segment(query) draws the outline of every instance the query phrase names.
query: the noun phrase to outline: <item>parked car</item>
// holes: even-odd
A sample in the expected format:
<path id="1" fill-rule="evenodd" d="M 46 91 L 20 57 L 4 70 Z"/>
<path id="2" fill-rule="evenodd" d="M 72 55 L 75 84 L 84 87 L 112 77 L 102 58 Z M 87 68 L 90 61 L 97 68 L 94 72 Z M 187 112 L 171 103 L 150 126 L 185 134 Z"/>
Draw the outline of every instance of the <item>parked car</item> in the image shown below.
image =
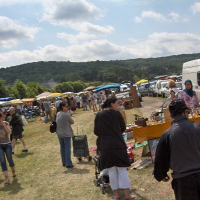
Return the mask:
<path id="1" fill-rule="evenodd" d="M 138 88 L 138 90 L 141 95 L 142 96 L 149 95 L 149 92 L 150 84 L 147 82 L 143 83 L 142 82 Z"/>

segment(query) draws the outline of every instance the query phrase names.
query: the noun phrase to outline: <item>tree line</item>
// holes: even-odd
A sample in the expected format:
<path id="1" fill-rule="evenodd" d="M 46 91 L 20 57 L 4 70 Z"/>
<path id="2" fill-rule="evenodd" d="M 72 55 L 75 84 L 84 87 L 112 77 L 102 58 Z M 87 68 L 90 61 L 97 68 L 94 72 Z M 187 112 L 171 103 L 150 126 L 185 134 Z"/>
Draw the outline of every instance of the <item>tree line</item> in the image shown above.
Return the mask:
<path id="1" fill-rule="evenodd" d="M 50 80 L 54 81 L 55 84 L 59 84 L 65 82 L 76 82 L 74 81 L 91 82 L 97 81 L 104 82 L 120 82 L 124 80 L 135 82 L 143 78 L 150 79 L 158 75 L 168 74 L 167 75 L 181 74 L 182 68 L 183 63 L 192 60 L 200 58 L 200 54 L 184 54 L 180 55 L 175 55 L 166 57 L 152 58 L 143 59 L 141 58 L 136 59 L 108 61 L 104 61 L 78 62 L 63 61 L 59 62 L 54 61 L 44 62 L 43 61 L 39 62 L 28 63 L 16 66 L 5 68 L 0 68 L 0 79 L 4 80 L 6 84 L 13 85 L 17 79 L 21 80 L 22 82 L 26 84 L 30 82 L 34 82 L 45 86 L 46 83 Z"/>
<path id="2" fill-rule="evenodd" d="M 14 97 L 18 99 L 29 98 L 36 98 L 34 97 L 44 92 L 45 91 L 62 93 L 67 92 L 73 92 L 77 93 L 81 91 L 87 87 L 92 86 L 90 85 L 97 86 L 101 84 L 101 82 L 95 82 L 85 83 L 81 81 L 67 82 L 60 83 L 56 85 L 52 88 L 50 89 L 43 86 L 38 83 L 34 82 L 29 82 L 26 84 L 21 81 L 22 80 L 17 79 L 14 84 L 13 86 L 9 85 L 6 85 L 4 80 L 0 79 L 0 98 L 9 97 Z"/>

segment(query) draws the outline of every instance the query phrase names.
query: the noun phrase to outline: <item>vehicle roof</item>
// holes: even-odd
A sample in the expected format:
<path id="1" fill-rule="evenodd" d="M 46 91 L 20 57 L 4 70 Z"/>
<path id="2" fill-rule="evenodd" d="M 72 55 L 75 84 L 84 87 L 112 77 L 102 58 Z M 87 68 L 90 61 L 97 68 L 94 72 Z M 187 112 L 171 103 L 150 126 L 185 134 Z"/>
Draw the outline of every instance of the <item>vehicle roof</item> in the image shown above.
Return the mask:
<path id="1" fill-rule="evenodd" d="M 188 68 L 189 68 L 200 65 L 200 59 L 195 59 L 197 60 L 193 60 L 183 63 L 183 69 Z"/>

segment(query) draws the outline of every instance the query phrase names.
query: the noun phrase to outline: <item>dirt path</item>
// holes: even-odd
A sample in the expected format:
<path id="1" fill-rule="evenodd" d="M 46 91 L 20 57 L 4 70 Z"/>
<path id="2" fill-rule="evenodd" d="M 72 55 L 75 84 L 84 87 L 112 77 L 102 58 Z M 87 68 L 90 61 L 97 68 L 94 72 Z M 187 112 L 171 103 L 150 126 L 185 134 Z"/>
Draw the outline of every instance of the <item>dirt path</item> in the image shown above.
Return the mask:
<path id="1" fill-rule="evenodd" d="M 142 113 L 143 117 L 148 118 L 150 117 L 150 115 L 155 107 L 160 106 L 162 105 L 163 101 L 163 100 L 158 98 L 152 97 L 143 97 L 143 102 L 141 102 L 142 107 L 137 109 L 140 111 L 138 112 Z"/>

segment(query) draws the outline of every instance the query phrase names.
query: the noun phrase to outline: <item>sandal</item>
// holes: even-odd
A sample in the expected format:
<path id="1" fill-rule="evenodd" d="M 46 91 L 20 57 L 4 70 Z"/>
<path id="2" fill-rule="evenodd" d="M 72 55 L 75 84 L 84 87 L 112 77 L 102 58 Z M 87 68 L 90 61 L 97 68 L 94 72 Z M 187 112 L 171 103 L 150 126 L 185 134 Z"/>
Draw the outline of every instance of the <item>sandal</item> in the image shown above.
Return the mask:
<path id="1" fill-rule="evenodd" d="M 4 185 L 7 186 L 9 185 L 9 180 L 8 176 L 5 176 L 5 181 Z"/>

